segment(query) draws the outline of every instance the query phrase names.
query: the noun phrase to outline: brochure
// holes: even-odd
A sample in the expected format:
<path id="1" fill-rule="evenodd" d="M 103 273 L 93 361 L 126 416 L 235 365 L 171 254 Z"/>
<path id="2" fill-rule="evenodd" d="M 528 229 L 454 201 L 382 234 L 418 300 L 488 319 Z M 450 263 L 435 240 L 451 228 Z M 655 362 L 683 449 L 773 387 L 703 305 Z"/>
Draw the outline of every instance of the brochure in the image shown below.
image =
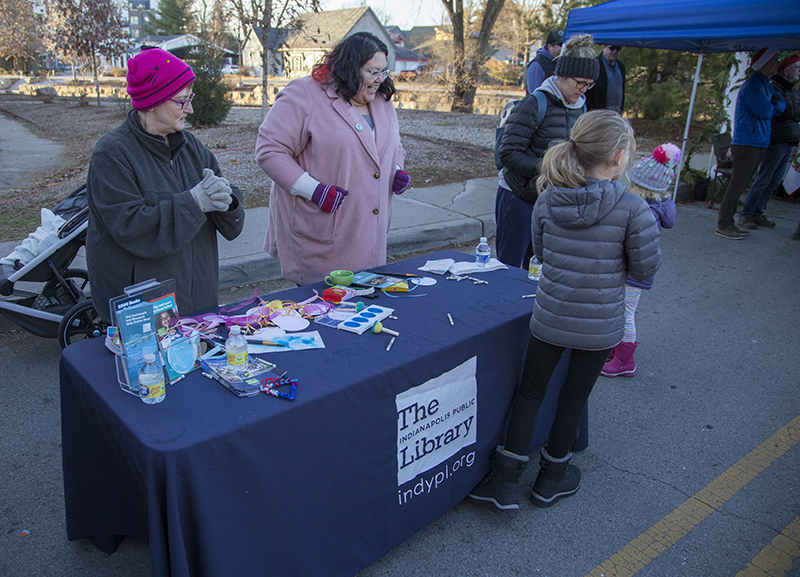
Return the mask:
<path id="1" fill-rule="evenodd" d="M 382 274 L 363 271 L 355 274 L 351 284 L 364 287 L 387 288 L 402 282 L 404 282 L 404 279 L 384 274 Z M 406 284 L 406 290 L 408 288 Z"/>
<path id="2" fill-rule="evenodd" d="M 118 381 L 124 391 L 138 396 L 138 373 L 144 363 L 143 358 L 146 353 L 154 353 L 163 366 L 164 360 L 160 352 L 158 330 L 154 313 L 154 308 L 177 319 L 177 306 L 175 300 L 175 282 L 172 278 L 162 282 L 152 279 L 127 287 L 122 295 L 109 300 L 110 315 L 117 328 L 121 353 L 115 357 Z M 183 376 L 173 371 L 169 373 L 171 383 L 174 375 L 176 379 Z M 163 333 L 161 339 L 172 338 L 171 334 Z"/>
<path id="3" fill-rule="evenodd" d="M 246 397 L 253 396 L 261 392 L 260 382 L 269 377 L 278 378 L 278 375 L 272 372 L 276 365 L 255 356 L 250 356 L 242 372 L 236 372 L 228 366 L 226 358 L 210 359 L 204 359 L 202 363 L 205 374 L 216 380 L 239 397 Z"/>
<path id="4" fill-rule="evenodd" d="M 152 353 L 160 358 L 153 319 L 153 305 L 146 301 L 133 304 L 124 308 L 117 313 L 117 325 L 124 355 L 124 363 L 119 363 L 118 368 L 122 364 L 126 378 L 120 381 L 120 385 L 128 392 L 138 395 L 139 388 L 138 375 L 144 363 L 145 354 Z"/>

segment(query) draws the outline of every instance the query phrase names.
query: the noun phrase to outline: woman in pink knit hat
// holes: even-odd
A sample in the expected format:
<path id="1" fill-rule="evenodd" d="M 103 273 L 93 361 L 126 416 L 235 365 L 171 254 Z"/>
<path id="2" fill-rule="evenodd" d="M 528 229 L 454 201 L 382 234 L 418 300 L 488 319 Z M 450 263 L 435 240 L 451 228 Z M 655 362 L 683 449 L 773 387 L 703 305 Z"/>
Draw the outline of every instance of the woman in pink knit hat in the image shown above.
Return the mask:
<path id="1" fill-rule="evenodd" d="M 186 116 L 192 112 L 194 72 L 186 63 L 169 52 L 158 48 L 145 48 L 128 62 L 127 89 L 133 107 L 121 125 L 100 138 L 93 150 L 87 180 L 87 194 L 90 210 L 86 247 L 88 267 L 95 309 L 106 322 L 111 322 L 108 300 L 122 294 L 125 287 L 153 278 L 159 281 L 174 278 L 176 282 L 176 299 L 181 314 L 191 314 L 216 307 L 218 303 L 218 258 L 217 233 L 231 241 L 243 230 L 244 216 L 241 192 L 223 177 L 214 155 L 194 136 L 184 129 Z"/>

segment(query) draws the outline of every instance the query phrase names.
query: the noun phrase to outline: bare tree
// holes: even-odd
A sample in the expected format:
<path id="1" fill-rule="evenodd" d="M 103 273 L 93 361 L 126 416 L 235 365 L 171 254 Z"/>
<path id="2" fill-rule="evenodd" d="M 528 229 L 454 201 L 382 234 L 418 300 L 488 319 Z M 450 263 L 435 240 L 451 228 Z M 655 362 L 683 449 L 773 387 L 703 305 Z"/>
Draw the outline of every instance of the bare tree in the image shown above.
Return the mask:
<path id="1" fill-rule="evenodd" d="M 463 0 L 442 0 L 450 18 L 453 32 L 454 79 L 452 111 L 472 113 L 479 76 L 481 68 L 488 59 L 487 50 L 492 29 L 506 0 L 482 0 L 480 6 L 481 20 L 476 43 L 468 62 L 466 53 L 465 32 L 464 4 Z"/>
<path id="2" fill-rule="evenodd" d="M 37 34 L 37 23 L 30 0 L 0 0 L 0 56 L 10 60 L 15 69 L 22 70 L 21 64 L 37 56 L 41 47 L 41 42 Z"/>
<path id="3" fill-rule="evenodd" d="M 124 53 L 127 47 L 127 42 L 118 8 L 109 0 L 55 0 L 48 12 L 46 35 L 48 46 L 56 52 L 68 57 L 89 57 L 96 91 L 98 107 L 100 105 L 100 87 L 98 75 L 99 57 L 114 58 Z"/>
<path id="4" fill-rule="evenodd" d="M 270 31 L 293 27 L 298 15 L 304 12 L 320 12 L 320 0 L 230 0 L 240 28 L 240 45 L 251 31 L 255 33 L 254 27 L 261 30 L 262 49 L 261 53 L 262 63 L 262 118 L 266 116 L 269 107 L 268 100 L 268 74 L 271 67 L 271 53 L 274 49 L 270 42 Z"/>

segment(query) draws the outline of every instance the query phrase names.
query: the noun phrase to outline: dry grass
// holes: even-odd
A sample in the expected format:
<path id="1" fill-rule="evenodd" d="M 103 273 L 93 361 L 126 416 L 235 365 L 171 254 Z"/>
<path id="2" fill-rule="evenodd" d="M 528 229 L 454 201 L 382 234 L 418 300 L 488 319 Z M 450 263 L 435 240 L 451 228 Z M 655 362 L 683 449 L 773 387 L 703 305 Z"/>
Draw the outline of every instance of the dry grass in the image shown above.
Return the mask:
<path id="1" fill-rule="evenodd" d="M 79 105 L 75 99 L 59 98 L 51 103 L 15 95 L 0 95 L 0 110 L 9 117 L 21 122 L 38 136 L 55 141 L 65 147 L 58 164 L 34 174 L 30 180 L 16 189 L 0 191 L 0 241 L 17 241 L 38 227 L 40 208 L 53 206 L 81 184 L 86 176 L 92 148 L 99 137 L 121 123 L 126 113 L 126 107 L 116 102 L 105 102 L 99 108 L 92 99 L 88 105 Z M 399 110 L 401 133 L 407 153 L 406 169 L 412 177 L 412 186 L 422 187 L 495 175 L 492 157 L 492 136 L 496 122 L 495 117 L 441 112 Z M 261 113 L 256 109 L 234 108 L 224 125 L 191 131 L 216 154 L 224 175 L 245 192 L 245 207 L 250 208 L 268 205 L 269 180 L 254 161 L 254 148 Z"/>

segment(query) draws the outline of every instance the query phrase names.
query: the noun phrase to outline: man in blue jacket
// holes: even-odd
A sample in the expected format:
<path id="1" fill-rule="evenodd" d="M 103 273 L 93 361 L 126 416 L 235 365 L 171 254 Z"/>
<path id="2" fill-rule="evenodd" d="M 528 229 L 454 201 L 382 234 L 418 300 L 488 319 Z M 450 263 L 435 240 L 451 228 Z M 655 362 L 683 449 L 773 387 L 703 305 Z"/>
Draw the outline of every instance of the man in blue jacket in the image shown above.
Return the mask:
<path id="1" fill-rule="evenodd" d="M 559 56 L 561 52 L 563 43 L 563 31 L 559 30 L 552 30 L 547 37 L 545 45 L 537 51 L 535 58 L 528 64 L 526 75 L 526 89 L 528 94 L 531 93 L 543 83 L 545 79 L 553 75 L 555 70 L 556 63 L 555 58 Z"/>
<path id="2" fill-rule="evenodd" d="M 770 78 L 777 70 L 779 50 L 774 48 L 763 48 L 751 57 L 752 74 L 738 92 L 734 115 L 734 130 L 731 150 L 733 159 L 733 170 L 730 183 L 720 206 L 716 234 L 727 239 L 738 240 L 750 233 L 735 226 L 734 217 L 739 197 L 746 189 L 761 161 L 770 142 L 772 117 L 782 114 L 786 108 L 786 102 L 770 83 Z"/>

